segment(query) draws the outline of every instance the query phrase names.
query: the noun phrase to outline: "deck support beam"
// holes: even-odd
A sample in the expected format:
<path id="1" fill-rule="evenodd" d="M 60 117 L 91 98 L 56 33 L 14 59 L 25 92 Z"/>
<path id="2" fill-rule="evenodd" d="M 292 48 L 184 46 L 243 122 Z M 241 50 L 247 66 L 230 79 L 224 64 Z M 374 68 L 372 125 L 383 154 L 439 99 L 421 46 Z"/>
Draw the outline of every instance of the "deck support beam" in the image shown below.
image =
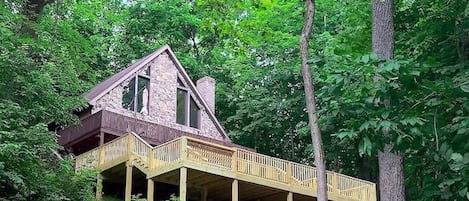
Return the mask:
<path id="1" fill-rule="evenodd" d="M 232 201 L 238 201 L 238 180 L 236 179 L 234 179 L 232 183 Z"/>
<path id="2" fill-rule="evenodd" d="M 179 192 L 179 196 L 181 201 L 186 201 L 187 199 L 187 168 L 183 167 L 181 168 L 180 169 L 180 177 Z"/>
<path id="3" fill-rule="evenodd" d="M 125 192 L 125 201 L 131 201 L 131 197 L 132 183 L 132 168 L 133 168 L 129 161 L 128 163 L 127 161 L 126 165 L 126 169 Z"/>
<path id="4" fill-rule="evenodd" d="M 203 187 L 201 193 L 201 201 L 207 201 L 208 193 L 208 191 L 206 187 Z"/>
<path id="5" fill-rule="evenodd" d="M 104 143 L 105 137 L 105 133 L 104 132 L 100 132 L 100 137 L 99 135 L 100 139 L 99 146 L 102 146 L 105 142 Z"/>
<path id="6" fill-rule="evenodd" d="M 96 194 L 96 200 L 101 201 L 102 199 L 103 184 L 101 183 L 103 182 L 102 175 L 99 173 L 97 176 Z"/>
<path id="7" fill-rule="evenodd" d="M 148 179 L 147 180 L 147 201 L 154 201 L 154 180 L 150 178 Z"/>
<path id="8" fill-rule="evenodd" d="M 287 197 L 287 201 L 293 201 L 293 193 L 292 192 L 288 192 Z"/>

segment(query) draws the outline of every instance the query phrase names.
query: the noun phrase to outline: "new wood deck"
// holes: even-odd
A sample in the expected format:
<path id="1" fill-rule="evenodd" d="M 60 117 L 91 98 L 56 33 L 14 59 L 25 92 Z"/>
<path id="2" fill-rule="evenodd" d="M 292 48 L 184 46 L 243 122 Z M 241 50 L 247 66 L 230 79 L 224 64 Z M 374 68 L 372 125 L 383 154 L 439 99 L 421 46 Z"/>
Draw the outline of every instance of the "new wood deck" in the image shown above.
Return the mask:
<path id="1" fill-rule="evenodd" d="M 182 137 L 158 146 L 152 147 L 136 134 L 130 133 L 76 157 L 76 170 L 95 168 L 103 171 L 125 163 L 127 167 L 127 180 L 132 180 L 132 167 L 136 167 L 146 175 L 148 182 L 148 201 L 153 201 L 153 181 L 159 176 L 176 172 L 179 183 L 181 200 L 185 200 L 187 184 L 192 179 L 188 176 L 188 171 L 195 171 L 232 180 L 232 200 L 238 200 L 238 189 L 243 185 L 256 185 L 287 193 L 285 200 L 293 201 L 293 193 L 303 196 L 316 197 L 316 169 L 313 167 L 256 153 L 242 149 L 223 146 L 188 137 Z M 328 194 L 329 200 L 376 201 L 376 195 L 375 184 L 367 181 L 328 171 L 327 176 Z M 126 200 L 130 200 L 131 183 L 126 182 Z"/>

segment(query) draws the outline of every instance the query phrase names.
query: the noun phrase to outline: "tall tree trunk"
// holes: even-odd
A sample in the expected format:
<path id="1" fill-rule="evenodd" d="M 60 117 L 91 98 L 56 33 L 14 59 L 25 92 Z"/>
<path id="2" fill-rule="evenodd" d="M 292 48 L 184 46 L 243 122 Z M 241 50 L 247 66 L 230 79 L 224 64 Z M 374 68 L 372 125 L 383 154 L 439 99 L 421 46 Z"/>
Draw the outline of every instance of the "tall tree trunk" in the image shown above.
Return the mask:
<path id="1" fill-rule="evenodd" d="M 390 142 L 385 145 L 384 149 L 378 153 L 379 173 L 379 181 L 380 201 L 405 201 L 403 158 L 401 154 L 392 152 L 393 143 Z M 394 41 L 393 12 L 393 0 L 373 0 L 372 29 L 372 51 L 377 54 L 379 59 L 384 60 L 393 59 Z M 383 129 L 383 136 L 389 137 L 389 130 Z M 384 106 L 389 108 L 390 101 L 388 100 L 384 100 Z"/>
<path id="2" fill-rule="evenodd" d="M 41 14 L 45 6 L 49 3 L 53 2 L 53 0 L 27 0 L 23 3 L 25 3 L 23 10 L 23 14 L 25 15 L 27 19 L 22 26 L 22 31 L 30 35 L 34 38 L 37 39 L 37 33 L 32 26 L 32 24 L 38 23 Z"/>
<path id="3" fill-rule="evenodd" d="M 306 0 L 305 18 L 300 41 L 300 49 L 302 69 L 302 74 L 304 83 L 305 95 L 308 113 L 309 123 L 311 130 L 311 134 L 313 147 L 314 157 L 314 163 L 316 167 L 317 171 L 317 195 L 318 201 L 327 201 L 327 192 L 326 175 L 324 159 L 323 155 L 322 142 L 320 130 L 317 122 L 318 118 L 316 111 L 317 105 L 316 107 L 314 87 L 312 83 L 312 79 L 310 69 L 308 62 L 309 56 L 309 39 L 314 18 L 315 0 Z"/>
<path id="4" fill-rule="evenodd" d="M 380 59 L 384 60 L 393 59 L 394 41 L 394 35 L 393 12 L 393 0 L 373 0 L 372 21 L 372 51 L 378 55 Z"/>
<path id="5" fill-rule="evenodd" d="M 403 162 L 403 158 L 400 154 L 396 154 L 391 152 L 392 144 L 387 144 L 382 152 L 381 151 L 378 153 L 379 173 L 379 183 L 380 201 L 405 201 L 404 175 Z"/>

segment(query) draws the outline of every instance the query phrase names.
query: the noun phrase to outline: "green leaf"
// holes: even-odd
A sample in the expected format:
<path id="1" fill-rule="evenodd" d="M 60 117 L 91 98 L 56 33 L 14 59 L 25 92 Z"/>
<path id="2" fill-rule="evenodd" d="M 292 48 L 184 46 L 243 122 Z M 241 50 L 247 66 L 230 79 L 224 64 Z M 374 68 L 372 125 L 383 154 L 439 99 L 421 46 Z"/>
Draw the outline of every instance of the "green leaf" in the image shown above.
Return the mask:
<path id="1" fill-rule="evenodd" d="M 400 121 L 401 124 L 405 125 L 409 125 L 413 126 L 418 125 L 423 125 L 426 120 L 422 118 L 418 117 L 410 117 L 406 118 Z"/>
<path id="2" fill-rule="evenodd" d="M 378 59 L 378 55 L 377 54 L 373 52 L 373 53 L 370 54 L 370 58 L 371 60 L 376 61 Z"/>
<path id="3" fill-rule="evenodd" d="M 361 61 L 366 64 L 368 63 L 370 59 L 370 55 L 365 55 L 361 57 Z"/>
<path id="4" fill-rule="evenodd" d="M 440 100 L 436 98 L 433 98 L 429 100 L 425 103 L 425 105 L 430 106 L 436 106 L 440 104 L 441 104 L 441 100 Z"/>
<path id="5" fill-rule="evenodd" d="M 452 153 L 451 155 L 451 159 L 455 161 L 455 162 L 459 162 L 463 160 L 463 156 L 459 153 Z"/>
<path id="6" fill-rule="evenodd" d="M 359 147 L 359 152 L 360 156 L 365 155 L 363 154 L 371 155 L 371 152 L 372 144 L 369 138 L 368 137 L 364 137 L 360 142 Z"/>
<path id="7" fill-rule="evenodd" d="M 420 76 L 421 72 L 419 71 L 412 71 L 411 70 L 410 75 L 416 76 Z"/>
<path id="8" fill-rule="evenodd" d="M 388 118 L 390 113 L 388 112 L 390 111 L 386 111 L 382 113 L 381 116 L 383 119 L 387 119 Z"/>
<path id="9" fill-rule="evenodd" d="M 461 85 L 460 87 L 462 91 L 469 93 L 469 84 L 465 84 L 467 85 Z"/>
<path id="10" fill-rule="evenodd" d="M 445 156 L 445 160 L 450 161 L 453 153 L 453 151 L 450 147 L 446 152 L 444 156 Z"/>
<path id="11" fill-rule="evenodd" d="M 322 60 L 320 59 L 322 58 L 315 56 L 306 61 L 310 64 L 314 64 Z"/>
<path id="12" fill-rule="evenodd" d="M 462 197 L 464 197 L 468 192 L 468 187 L 466 187 L 458 191 L 458 194 Z"/>
<path id="13" fill-rule="evenodd" d="M 404 138 L 400 135 L 399 135 L 396 140 L 396 144 L 399 145 L 402 143 L 402 139 Z"/>
<path id="14" fill-rule="evenodd" d="M 440 188 L 444 188 L 444 187 L 453 185 L 454 183 L 461 180 L 461 178 L 457 178 L 453 179 L 445 180 L 446 181 L 442 182 L 438 185 Z"/>
<path id="15" fill-rule="evenodd" d="M 342 131 L 344 132 L 340 132 L 336 134 L 331 135 L 334 136 L 335 136 L 339 138 L 339 139 L 350 138 L 352 139 L 353 138 L 357 136 L 357 133 L 352 131 Z"/>
<path id="16" fill-rule="evenodd" d="M 387 71 L 399 70 L 400 64 L 393 61 L 390 61 L 392 62 L 387 63 L 385 67 L 383 68 Z"/>
<path id="17" fill-rule="evenodd" d="M 364 131 L 369 129 L 370 125 L 370 121 L 368 121 L 364 122 L 359 128 L 359 131 Z"/>
<path id="18" fill-rule="evenodd" d="M 391 127 L 392 123 L 389 121 L 383 120 L 385 121 L 381 121 L 379 125 L 383 128 L 385 129 L 389 129 Z"/>

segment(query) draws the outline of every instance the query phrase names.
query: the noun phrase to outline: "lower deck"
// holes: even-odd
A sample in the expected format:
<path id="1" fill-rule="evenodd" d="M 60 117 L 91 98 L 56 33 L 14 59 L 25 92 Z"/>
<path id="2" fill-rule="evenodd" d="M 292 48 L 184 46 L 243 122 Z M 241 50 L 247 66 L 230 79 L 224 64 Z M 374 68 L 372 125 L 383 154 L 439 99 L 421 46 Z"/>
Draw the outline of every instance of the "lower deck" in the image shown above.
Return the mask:
<path id="1" fill-rule="evenodd" d="M 181 175 L 183 171 L 187 171 L 186 182 L 186 200 L 191 201 L 231 201 L 235 195 L 239 201 L 283 201 L 287 200 L 290 192 L 249 182 L 229 178 L 200 171 L 188 168 L 180 168 L 155 177 L 151 179 L 153 183 L 153 189 L 148 189 L 149 182 L 144 173 L 137 168 L 131 167 L 131 193 L 132 197 L 144 198 L 148 200 L 161 201 L 169 200 L 171 196 L 180 197 L 180 191 L 184 191 L 180 187 L 180 183 L 185 180 Z M 126 165 L 124 163 L 115 167 L 102 172 L 101 174 L 102 182 L 101 196 L 110 197 L 121 200 L 125 200 L 125 189 L 127 174 Z M 291 200 L 300 201 L 316 201 L 314 197 L 291 193 Z M 149 198 L 149 194 L 153 194 L 152 198 Z"/>
<path id="2" fill-rule="evenodd" d="M 78 156 L 76 160 L 77 170 L 85 168 L 97 168 L 101 171 L 97 193 L 97 197 L 113 193 L 113 188 L 120 188 L 120 193 L 115 193 L 120 197 L 130 201 L 133 195 L 139 195 L 149 201 L 158 200 L 167 200 L 169 195 L 174 194 L 182 200 L 205 201 L 209 200 L 218 201 L 230 200 L 255 201 L 267 200 L 272 201 L 282 200 L 295 201 L 316 200 L 316 169 L 312 167 L 240 149 L 214 144 L 191 138 L 183 137 L 156 147 L 152 147 L 136 135 L 132 133 L 116 139 L 102 146 Z M 376 201 L 375 184 L 344 175 L 332 172 L 327 172 L 328 196 L 330 200 L 353 200 Z"/>

